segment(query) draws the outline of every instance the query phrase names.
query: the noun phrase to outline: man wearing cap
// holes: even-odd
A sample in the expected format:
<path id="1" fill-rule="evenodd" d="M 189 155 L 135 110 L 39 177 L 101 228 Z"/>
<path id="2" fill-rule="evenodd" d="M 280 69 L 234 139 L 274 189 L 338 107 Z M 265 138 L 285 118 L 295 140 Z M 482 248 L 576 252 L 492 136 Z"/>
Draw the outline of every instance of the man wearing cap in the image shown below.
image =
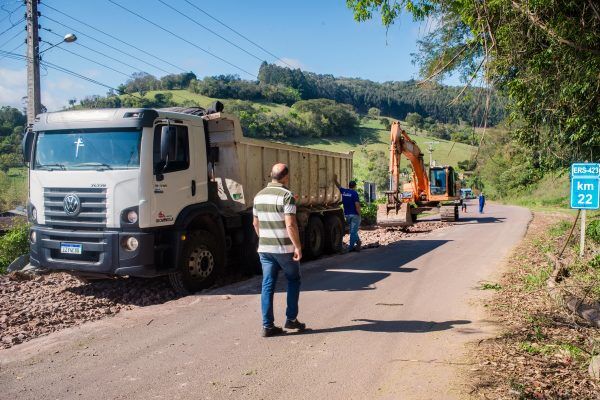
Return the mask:
<path id="1" fill-rule="evenodd" d="M 359 196 L 355 189 L 356 185 L 356 181 L 350 181 L 348 185 L 348 189 L 341 187 L 340 183 L 338 182 L 337 175 L 334 175 L 334 182 L 341 193 L 344 212 L 350 230 L 349 251 L 360 251 L 361 247 L 361 243 L 358 232 L 361 221 L 360 213 L 361 211 Z"/>
<path id="2" fill-rule="evenodd" d="M 271 175 L 272 181 L 254 197 L 253 222 L 256 233 L 259 238 L 259 244 L 258 251 L 262 265 L 263 275 L 261 298 L 261 304 L 263 324 L 263 336 L 268 337 L 284 333 L 283 329 L 274 325 L 273 298 L 279 270 L 283 272 L 287 279 L 287 303 L 285 329 L 304 330 L 306 325 L 297 320 L 301 278 L 299 261 L 302 257 L 302 250 L 296 216 L 296 205 L 294 195 L 287 187 L 289 183 L 289 170 L 286 164 L 278 163 L 272 167 Z"/>

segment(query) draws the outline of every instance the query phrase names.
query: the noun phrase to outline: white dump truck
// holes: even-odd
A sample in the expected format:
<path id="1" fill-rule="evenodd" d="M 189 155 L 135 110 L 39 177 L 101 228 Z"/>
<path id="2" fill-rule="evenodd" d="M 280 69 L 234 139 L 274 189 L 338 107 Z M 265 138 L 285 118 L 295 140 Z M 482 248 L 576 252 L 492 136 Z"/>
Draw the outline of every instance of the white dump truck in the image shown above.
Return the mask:
<path id="1" fill-rule="evenodd" d="M 344 182 L 352 177 L 352 153 L 343 154 L 311 149 L 244 137 L 238 119 L 223 112 L 223 105 L 217 102 L 208 110 L 196 108 L 146 109 L 104 109 L 69 111 L 42 114 L 37 117 L 32 131 L 25 135 L 23 146 L 25 160 L 29 163 L 29 198 L 27 210 L 30 223 L 30 261 L 32 265 L 52 270 L 66 271 L 84 278 L 115 276 L 150 277 L 168 275 L 174 287 L 183 292 L 193 292 L 211 285 L 232 266 L 244 265 L 252 270 L 257 267 L 257 239 L 252 226 L 252 204 L 255 194 L 270 181 L 270 168 L 277 162 L 288 163 L 290 170 L 290 188 L 297 197 L 297 217 L 306 259 L 341 250 L 345 222 L 340 207 L 341 197 L 333 182 L 334 173 Z"/>

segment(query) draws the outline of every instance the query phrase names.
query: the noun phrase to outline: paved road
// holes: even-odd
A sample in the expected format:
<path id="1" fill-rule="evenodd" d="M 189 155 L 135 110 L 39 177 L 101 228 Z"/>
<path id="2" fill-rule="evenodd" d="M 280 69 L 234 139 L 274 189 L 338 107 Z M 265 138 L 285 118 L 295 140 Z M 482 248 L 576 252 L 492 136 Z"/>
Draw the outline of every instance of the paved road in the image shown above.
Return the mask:
<path id="1" fill-rule="evenodd" d="M 478 282 L 496 277 L 503 259 L 524 234 L 531 214 L 522 208 L 490 205 L 483 215 L 471 213 L 457 225 L 382 248 L 328 258 L 304 265 L 300 318 L 313 328 L 310 332 L 265 339 L 260 337 L 259 278 L 200 295 L 191 296 L 165 304 L 124 312 L 117 316 L 64 331 L 0 352 L 0 397 L 8 399 L 216 399 L 226 398 L 275 399 L 357 399 L 378 398 L 401 399 L 435 399 L 462 398 L 460 372 L 471 367 L 464 365 L 465 344 L 489 334 L 494 326 L 486 321 L 478 300 L 485 292 L 477 290 Z M 283 319 L 285 298 L 281 291 L 276 296 L 276 315 Z"/>

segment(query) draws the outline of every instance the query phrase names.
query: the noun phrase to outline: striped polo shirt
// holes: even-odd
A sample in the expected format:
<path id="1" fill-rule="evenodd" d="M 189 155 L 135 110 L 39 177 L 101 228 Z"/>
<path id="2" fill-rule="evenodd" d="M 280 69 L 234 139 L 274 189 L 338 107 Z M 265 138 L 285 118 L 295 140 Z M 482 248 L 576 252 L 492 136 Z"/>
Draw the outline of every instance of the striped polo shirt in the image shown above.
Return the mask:
<path id="1" fill-rule="evenodd" d="M 294 195 L 291 191 L 279 183 L 269 183 L 266 187 L 257 194 L 254 200 L 253 215 L 258 218 L 259 224 L 259 243 L 258 252 L 267 253 L 294 253 L 294 247 L 286 229 L 284 216 L 287 214 L 296 215 L 296 207 Z"/>

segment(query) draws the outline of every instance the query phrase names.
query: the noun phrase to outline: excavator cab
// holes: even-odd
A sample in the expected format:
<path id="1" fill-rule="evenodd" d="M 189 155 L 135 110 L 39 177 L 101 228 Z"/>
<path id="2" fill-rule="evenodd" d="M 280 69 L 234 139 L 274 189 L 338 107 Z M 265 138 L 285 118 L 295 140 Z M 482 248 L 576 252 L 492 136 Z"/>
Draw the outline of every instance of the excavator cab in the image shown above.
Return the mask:
<path id="1" fill-rule="evenodd" d="M 438 200 L 445 201 L 450 200 L 457 196 L 457 182 L 455 170 L 450 166 L 436 167 L 430 167 L 429 171 L 430 193 L 433 200 Z"/>

